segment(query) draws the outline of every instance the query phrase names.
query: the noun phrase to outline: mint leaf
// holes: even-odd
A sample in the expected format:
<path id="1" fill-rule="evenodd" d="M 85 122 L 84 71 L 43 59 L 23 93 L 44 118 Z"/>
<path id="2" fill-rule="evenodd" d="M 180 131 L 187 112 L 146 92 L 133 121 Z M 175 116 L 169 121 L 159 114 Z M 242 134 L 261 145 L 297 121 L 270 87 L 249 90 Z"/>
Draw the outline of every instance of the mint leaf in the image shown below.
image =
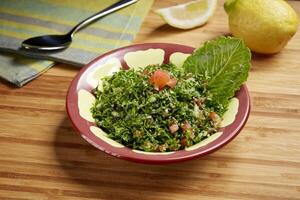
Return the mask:
<path id="1" fill-rule="evenodd" d="M 191 73 L 200 75 L 203 79 L 207 81 L 207 86 L 208 90 L 212 93 L 214 102 L 216 101 L 226 107 L 229 99 L 233 97 L 235 93 L 240 87 L 247 79 L 250 68 L 250 64 L 251 56 L 250 50 L 244 44 L 243 40 L 237 38 L 231 37 L 223 37 L 223 36 L 214 40 L 206 42 L 204 46 L 198 49 L 190 56 L 186 60 L 183 65 L 184 70 Z"/>

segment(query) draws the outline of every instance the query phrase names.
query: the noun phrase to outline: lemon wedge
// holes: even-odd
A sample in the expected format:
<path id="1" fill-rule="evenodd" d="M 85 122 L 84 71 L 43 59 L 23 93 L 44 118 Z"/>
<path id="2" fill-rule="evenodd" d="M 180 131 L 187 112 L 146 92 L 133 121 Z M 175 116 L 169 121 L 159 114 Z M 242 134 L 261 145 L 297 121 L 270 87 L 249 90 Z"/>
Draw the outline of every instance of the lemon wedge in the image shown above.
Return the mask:
<path id="1" fill-rule="evenodd" d="M 200 26 L 206 23 L 212 15 L 213 15 L 217 5 L 217 0 L 197 0 L 195 1 L 189 2 L 187 3 L 160 9 L 156 10 L 155 12 L 160 15 L 165 22 L 174 27 L 182 29 L 189 29 Z"/>

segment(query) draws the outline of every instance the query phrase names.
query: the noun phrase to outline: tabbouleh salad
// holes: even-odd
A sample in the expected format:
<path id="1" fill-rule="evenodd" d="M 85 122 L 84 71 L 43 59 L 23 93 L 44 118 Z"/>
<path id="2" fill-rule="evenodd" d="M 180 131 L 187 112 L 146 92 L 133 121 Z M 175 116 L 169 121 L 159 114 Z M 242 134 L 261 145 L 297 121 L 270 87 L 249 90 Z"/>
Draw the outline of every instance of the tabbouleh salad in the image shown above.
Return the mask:
<path id="1" fill-rule="evenodd" d="M 229 100 L 234 96 L 234 92 L 239 89 L 240 85 L 246 80 L 250 65 L 250 53 L 248 49 L 241 40 L 229 37 L 222 37 L 213 41 L 205 43 L 204 47 L 197 50 L 187 59 L 182 67 L 178 67 L 171 63 L 159 65 L 151 65 L 144 68 L 124 70 L 115 73 L 102 79 L 102 84 L 92 91 L 97 100 L 91 109 L 92 114 L 98 126 L 106 132 L 110 138 L 130 148 L 150 152 L 166 152 L 180 150 L 193 145 L 207 138 L 219 130 L 221 122 L 221 117 L 226 110 Z M 241 61 L 235 61 L 239 56 Z M 219 55 L 212 54 L 219 51 Z M 221 60 L 216 56 L 223 56 Z M 230 63 L 234 58 L 234 62 Z M 233 55 L 226 55 L 229 53 Z M 205 63 L 209 64 L 207 67 Z"/>

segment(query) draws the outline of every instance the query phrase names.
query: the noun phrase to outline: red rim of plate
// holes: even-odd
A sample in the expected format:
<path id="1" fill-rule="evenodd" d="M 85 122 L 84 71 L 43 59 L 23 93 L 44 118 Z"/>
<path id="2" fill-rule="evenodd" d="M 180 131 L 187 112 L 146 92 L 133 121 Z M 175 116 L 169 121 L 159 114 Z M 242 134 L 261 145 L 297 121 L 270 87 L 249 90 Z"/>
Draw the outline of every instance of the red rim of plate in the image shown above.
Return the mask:
<path id="1" fill-rule="evenodd" d="M 219 149 L 226 144 L 231 141 L 234 137 L 238 135 L 241 130 L 244 126 L 248 118 L 250 111 L 250 99 L 248 91 L 245 85 L 242 86 L 235 96 L 239 99 L 239 108 L 234 122 L 226 127 L 222 128 L 222 135 L 215 140 L 202 147 L 189 151 L 183 150 L 177 151 L 171 154 L 163 155 L 153 155 L 137 153 L 126 147 L 122 148 L 118 148 L 110 145 L 93 134 L 90 130 L 90 126 L 94 126 L 94 123 L 89 122 L 79 116 L 78 101 L 78 91 L 82 89 L 89 91 L 93 89 L 87 82 L 87 75 L 96 67 L 104 63 L 109 59 L 113 57 L 119 59 L 123 68 L 129 68 L 123 58 L 126 53 L 150 49 L 162 49 L 165 51 L 164 60 L 164 64 L 169 62 L 170 55 L 176 52 L 187 53 L 192 53 L 195 49 L 192 47 L 176 44 L 164 43 L 146 43 L 144 44 L 137 44 L 117 49 L 104 54 L 98 57 L 81 69 L 72 81 L 67 94 L 66 105 L 68 115 L 74 127 L 83 138 L 92 145 L 110 155 L 123 159 L 136 162 L 154 164 L 159 164 L 170 163 L 188 160 L 209 154 Z"/>

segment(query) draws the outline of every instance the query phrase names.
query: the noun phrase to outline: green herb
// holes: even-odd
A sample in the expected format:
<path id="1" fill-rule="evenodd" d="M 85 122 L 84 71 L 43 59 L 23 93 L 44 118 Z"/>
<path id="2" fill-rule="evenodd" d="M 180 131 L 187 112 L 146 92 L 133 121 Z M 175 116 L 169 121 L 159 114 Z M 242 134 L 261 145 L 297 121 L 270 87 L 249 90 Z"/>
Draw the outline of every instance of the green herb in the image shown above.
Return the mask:
<path id="1" fill-rule="evenodd" d="M 188 72 L 195 74 L 201 75 L 207 83 L 207 88 L 213 95 L 213 101 L 220 103 L 224 108 L 220 110 L 220 114 L 226 110 L 228 100 L 234 96 L 234 94 L 247 79 L 250 68 L 250 64 L 251 56 L 250 50 L 246 47 L 244 43 L 241 39 L 230 37 L 221 37 L 211 41 L 206 42 L 203 47 L 195 51 L 192 55 L 188 57 L 184 63 L 183 67 L 187 73 Z"/>
<path id="2" fill-rule="evenodd" d="M 144 69 L 138 69 L 123 70 L 109 77 L 103 78 L 103 91 L 96 89 L 94 93 L 97 99 L 92 111 L 94 117 L 98 126 L 105 130 L 111 138 L 131 148 L 147 151 L 172 151 L 182 149 L 187 146 L 190 146 L 199 142 L 217 131 L 219 125 L 219 121 L 214 121 L 208 116 L 216 109 L 205 105 L 210 102 L 210 95 L 205 86 L 199 78 L 178 68 L 172 64 L 162 65 L 149 66 Z M 177 79 L 177 84 L 174 89 L 167 87 L 160 91 L 157 91 L 150 82 L 149 79 L 154 72 L 158 69 L 168 71 L 171 76 Z"/>

